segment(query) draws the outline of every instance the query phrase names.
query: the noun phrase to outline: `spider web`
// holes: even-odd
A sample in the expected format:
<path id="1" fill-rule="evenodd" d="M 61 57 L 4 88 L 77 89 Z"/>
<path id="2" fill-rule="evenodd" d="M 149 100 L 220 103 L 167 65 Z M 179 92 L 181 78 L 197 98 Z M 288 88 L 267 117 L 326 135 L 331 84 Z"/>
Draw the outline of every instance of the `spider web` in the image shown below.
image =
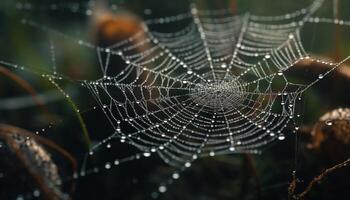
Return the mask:
<path id="1" fill-rule="evenodd" d="M 314 11 L 321 5 L 322 1 L 316 1 L 309 7 L 283 16 L 263 17 L 249 14 L 233 15 L 229 10 L 211 11 L 200 11 L 192 4 L 190 12 L 176 16 L 146 21 L 143 31 L 128 39 L 107 48 L 97 49 L 104 77 L 98 80 L 85 82 L 115 129 L 115 133 L 110 138 L 120 138 L 121 142 L 127 142 L 138 147 L 148 155 L 156 153 L 168 164 L 178 167 L 189 167 L 193 161 L 199 157 L 231 153 L 258 153 L 259 148 L 277 139 L 283 140 L 285 137 L 282 132 L 295 117 L 295 103 L 308 85 L 296 84 L 288 80 L 284 73 L 298 61 L 309 58 L 301 43 L 300 29 Z M 110 75 L 109 58 L 114 55 L 121 56 L 127 65 L 121 72 L 115 75 Z M 173 26 L 186 20 L 189 25 L 175 32 L 165 33 L 152 30 L 152 25 L 169 24 Z M 138 52 L 139 47 L 147 50 Z"/>
<path id="2" fill-rule="evenodd" d="M 315 0 L 311 6 L 280 16 L 258 16 L 248 13 L 237 15 L 227 9 L 202 11 L 192 4 L 189 12 L 162 18 L 146 20 L 141 31 L 129 38 L 105 48 L 96 46 L 87 42 L 75 39 L 32 21 L 24 19 L 24 23 L 46 31 L 53 32 L 82 46 L 96 50 L 103 76 L 97 80 L 85 80 L 81 82 L 91 92 L 114 129 L 114 133 L 93 147 L 89 153 L 92 154 L 103 145 L 116 138 L 121 142 L 133 145 L 140 149 L 143 153 L 106 163 L 103 168 L 108 169 L 121 163 L 157 154 L 168 164 L 176 167 L 176 171 L 169 180 L 160 185 L 159 192 L 166 192 L 166 185 L 179 178 L 179 173 L 190 167 L 195 160 L 201 157 L 237 153 L 259 153 L 261 148 L 274 141 L 285 139 L 284 130 L 294 125 L 294 119 L 300 117 L 296 112 L 296 105 L 305 91 L 343 63 L 331 63 L 311 58 L 302 45 L 300 32 L 305 23 L 316 23 L 323 22 L 350 25 L 348 22 L 323 18 L 311 17 L 322 4 L 324 0 Z M 334 67 L 309 84 L 294 83 L 287 75 L 289 69 L 302 60 L 311 60 L 328 64 Z M 125 65 L 117 74 L 110 63 L 112 56 L 124 59 Z M 100 167 L 87 170 L 83 169 L 80 175 L 76 174 L 73 178 L 91 173 L 99 172 Z M 160 31 L 163 26 L 177 28 L 177 30 L 169 32 Z M 53 83 L 58 74 L 48 76 Z M 14 66 L 9 63 L 1 61 L 3 65 Z"/>

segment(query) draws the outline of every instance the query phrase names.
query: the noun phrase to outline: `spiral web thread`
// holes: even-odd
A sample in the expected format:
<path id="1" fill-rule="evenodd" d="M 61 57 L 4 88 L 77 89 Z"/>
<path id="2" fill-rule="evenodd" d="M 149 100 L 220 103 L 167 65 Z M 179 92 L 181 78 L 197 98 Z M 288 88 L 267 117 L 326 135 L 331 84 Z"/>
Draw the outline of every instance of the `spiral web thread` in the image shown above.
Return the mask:
<path id="1" fill-rule="evenodd" d="M 193 4 L 189 13 L 167 18 L 148 20 L 145 25 L 144 30 L 129 39 L 105 48 L 97 49 L 104 77 L 98 80 L 85 82 L 86 87 L 90 89 L 116 131 L 110 138 L 117 138 L 136 146 L 148 154 L 155 152 L 168 164 L 179 167 L 188 165 L 199 156 L 211 156 L 230 153 L 257 153 L 259 148 L 273 141 L 277 138 L 281 140 L 285 138 L 282 132 L 293 119 L 295 112 L 295 104 L 306 86 L 290 82 L 284 73 L 297 62 L 308 57 L 301 43 L 299 30 L 321 3 L 317 0 L 312 6 L 284 16 L 270 17 L 263 17 L 247 14 L 233 16 L 228 10 L 214 11 L 199 11 Z M 186 27 L 176 32 L 166 33 L 151 31 L 153 25 L 183 23 L 184 20 L 189 22 Z M 109 57 L 116 55 L 122 57 L 127 65 L 121 72 L 113 76 L 109 75 L 110 66 L 108 64 Z M 138 48 L 144 48 L 146 51 L 138 52 Z"/>
<path id="2" fill-rule="evenodd" d="M 146 20 L 142 31 L 127 39 L 106 48 L 98 47 L 82 40 L 78 40 L 28 20 L 23 20 L 24 23 L 56 34 L 85 47 L 95 49 L 97 53 L 103 77 L 97 80 L 86 80 L 81 83 L 89 89 L 107 117 L 115 132 L 92 148 L 90 154 L 111 140 L 116 138 L 139 148 L 143 153 L 106 163 L 103 168 L 108 169 L 115 165 L 144 157 L 148 157 L 157 153 L 165 162 L 177 168 L 170 179 L 160 185 L 159 192 L 166 192 L 166 186 L 179 177 L 179 173 L 190 167 L 193 161 L 200 157 L 237 153 L 259 153 L 259 149 L 277 139 L 284 140 L 283 130 L 293 123 L 296 113 L 296 102 L 301 99 L 303 92 L 346 61 L 348 58 L 339 63 L 331 63 L 313 59 L 306 53 L 301 42 L 300 30 L 305 23 L 332 23 L 349 26 L 350 22 L 310 16 L 322 5 L 323 0 L 315 0 L 311 6 L 280 16 L 258 16 L 250 14 L 234 15 L 229 10 L 203 11 L 197 9 L 195 5 L 191 6 L 190 12 L 163 18 Z M 288 79 L 286 72 L 298 62 L 305 59 L 325 63 L 334 67 L 316 80 L 306 85 L 294 83 Z M 113 68 L 109 63 L 113 55 L 125 60 L 125 67 L 115 75 Z M 168 26 L 183 27 L 176 31 L 167 33 L 156 31 L 157 26 Z M 96 173 L 101 169 L 97 167 L 89 170 L 84 169 L 73 177 L 84 176 L 89 173 Z M 58 74 L 46 76 L 54 83 Z M 0 61 L 3 65 L 14 66 L 10 63 Z"/>

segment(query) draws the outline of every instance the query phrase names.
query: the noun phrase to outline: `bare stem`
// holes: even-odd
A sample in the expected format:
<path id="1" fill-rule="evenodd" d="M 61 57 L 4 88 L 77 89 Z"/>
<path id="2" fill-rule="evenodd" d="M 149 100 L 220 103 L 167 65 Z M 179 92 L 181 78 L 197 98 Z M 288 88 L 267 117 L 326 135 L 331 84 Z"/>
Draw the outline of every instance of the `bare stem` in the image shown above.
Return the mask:
<path id="1" fill-rule="evenodd" d="M 325 177 L 331 173 L 336 171 L 337 170 L 347 166 L 350 166 L 350 159 L 347 159 L 347 160 L 334 166 L 329 168 L 325 170 L 319 175 L 314 178 L 308 185 L 304 191 L 299 194 L 294 194 L 296 186 L 296 179 L 295 175 L 293 175 L 293 179 L 289 186 L 289 198 L 291 199 L 300 200 L 304 199 L 309 192 L 313 189 L 315 185 L 321 182 Z"/>

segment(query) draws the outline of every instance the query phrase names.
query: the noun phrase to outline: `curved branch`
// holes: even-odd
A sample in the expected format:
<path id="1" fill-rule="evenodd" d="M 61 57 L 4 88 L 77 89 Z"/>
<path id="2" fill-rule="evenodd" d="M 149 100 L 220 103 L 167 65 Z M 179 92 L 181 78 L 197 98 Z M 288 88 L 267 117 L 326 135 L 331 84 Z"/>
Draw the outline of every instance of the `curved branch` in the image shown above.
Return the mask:
<path id="1" fill-rule="evenodd" d="M 9 70 L 4 67 L 0 65 L 0 74 L 2 74 L 7 77 L 18 85 L 24 90 L 31 95 L 31 96 L 34 101 L 42 110 L 47 116 L 51 121 L 55 121 L 53 116 L 45 105 L 44 102 L 42 102 L 40 98 L 37 97 L 37 93 L 33 87 L 25 80 L 15 74 Z"/>
<path id="2" fill-rule="evenodd" d="M 328 175 L 338 170 L 339 169 L 349 166 L 350 166 L 350 159 L 347 159 L 347 160 L 334 166 L 329 168 L 325 170 L 319 175 L 314 178 L 308 185 L 304 191 L 298 194 L 294 194 L 296 186 L 296 179 L 294 175 L 293 178 L 293 179 L 289 186 L 289 198 L 291 199 L 300 200 L 304 199 L 309 192 L 313 189 L 315 185 L 319 183 Z"/>

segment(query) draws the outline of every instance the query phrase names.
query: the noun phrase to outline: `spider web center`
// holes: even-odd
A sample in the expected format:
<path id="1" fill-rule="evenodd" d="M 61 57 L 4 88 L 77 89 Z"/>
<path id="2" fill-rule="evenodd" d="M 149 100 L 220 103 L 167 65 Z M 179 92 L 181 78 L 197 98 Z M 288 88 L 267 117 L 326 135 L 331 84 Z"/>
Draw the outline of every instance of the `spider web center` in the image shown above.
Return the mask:
<path id="1" fill-rule="evenodd" d="M 192 97 L 196 103 L 216 110 L 225 109 L 231 109 L 239 106 L 244 98 L 244 92 L 240 82 L 232 79 L 225 79 L 223 80 L 218 80 L 210 81 L 203 83 L 199 84 L 193 89 L 193 93 Z"/>

